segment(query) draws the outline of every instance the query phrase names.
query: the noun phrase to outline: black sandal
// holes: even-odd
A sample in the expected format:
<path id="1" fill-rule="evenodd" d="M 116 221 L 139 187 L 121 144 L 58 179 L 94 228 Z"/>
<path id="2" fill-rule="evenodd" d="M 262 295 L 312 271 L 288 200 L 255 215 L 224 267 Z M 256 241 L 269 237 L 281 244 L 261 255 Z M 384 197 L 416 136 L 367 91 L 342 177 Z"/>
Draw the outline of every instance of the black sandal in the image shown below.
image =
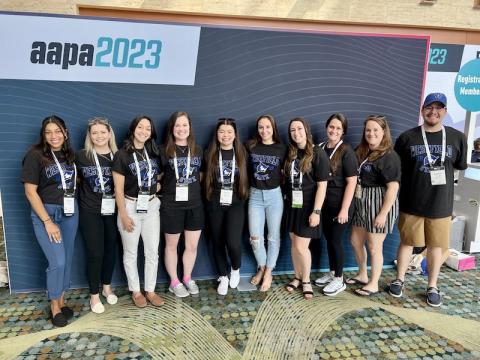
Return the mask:
<path id="1" fill-rule="evenodd" d="M 302 282 L 302 288 L 303 296 L 305 300 L 310 300 L 312 299 L 314 294 L 312 290 L 304 290 L 304 286 L 306 285 L 310 285 L 311 288 L 312 286 L 311 281 L 307 281 L 309 282 Z"/>
<path id="2" fill-rule="evenodd" d="M 290 293 L 294 292 L 299 287 L 302 282 L 300 278 L 294 277 L 293 281 L 292 279 L 288 284 L 285 285 L 286 292 L 287 291 Z M 295 283 L 293 282 L 298 281 L 298 285 L 293 284 Z"/>

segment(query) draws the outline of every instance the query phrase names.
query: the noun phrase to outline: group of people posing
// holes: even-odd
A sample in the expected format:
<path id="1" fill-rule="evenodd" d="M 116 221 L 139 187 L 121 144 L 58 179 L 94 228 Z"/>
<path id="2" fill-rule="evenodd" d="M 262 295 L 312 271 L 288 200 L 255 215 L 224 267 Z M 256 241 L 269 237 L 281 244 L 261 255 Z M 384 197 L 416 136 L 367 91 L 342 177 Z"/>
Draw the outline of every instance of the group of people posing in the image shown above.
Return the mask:
<path id="1" fill-rule="evenodd" d="M 441 124 L 446 112 L 446 97 L 436 92 L 427 96 L 422 108 L 424 124 L 402 134 L 393 145 L 388 123 L 384 116 L 370 116 L 365 120 L 362 139 L 354 151 L 344 140 L 349 124 L 342 113 L 332 114 L 326 122 L 326 141 L 315 146 L 308 122 L 302 118 L 293 118 L 288 125 L 288 145 L 282 144 L 274 117 L 262 114 L 257 120 L 255 136 L 243 146 L 234 119 L 220 118 L 205 153 L 196 143 L 189 113 L 174 112 L 168 121 L 164 145 L 158 146 L 154 122 L 147 116 L 137 116 L 131 123 L 122 148 L 117 150 L 113 129 L 105 118 L 93 118 L 88 124 L 84 148 L 74 154 L 65 122 L 55 115 L 43 119 L 39 141 L 25 154 L 21 178 L 32 209 L 31 216 L 36 238 L 48 261 L 47 286 L 52 324 L 64 327 L 74 313 L 65 303 L 64 295 L 69 286 L 75 238 L 78 226 L 86 245 L 91 311 L 101 314 L 105 309 L 99 293 L 112 305 L 118 300 L 110 285 L 114 267 L 118 231 L 123 245 L 123 264 L 134 304 L 139 307 L 163 305 L 164 301 L 155 291 L 157 276 L 160 228 L 165 237 L 164 263 L 170 279 L 169 290 L 179 298 L 199 293 L 199 289 L 192 277 L 201 232 L 207 221 L 216 267 L 219 274 L 218 294 L 225 295 L 240 282 L 243 222 L 248 218 L 249 239 L 259 268 L 250 281 L 264 292 L 270 288 L 281 244 L 281 226 L 283 214 L 290 237 L 294 277 L 285 287 L 290 293 L 301 287 L 305 299 L 312 299 L 310 241 L 321 237 L 322 231 L 327 243 L 330 271 L 315 281 L 325 295 L 333 296 L 344 290 L 347 284 L 361 284 L 355 291 L 358 296 L 377 294 L 383 263 L 382 247 L 387 233 L 391 233 L 400 210 L 401 245 L 398 254 L 398 277 L 390 286 L 390 295 L 401 296 L 406 268 L 413 247 L 426 245 L 429 274 L 427 303 L 438 307 L 442 300 L 436 283 L 441 264 L 442 249 L 448 247 L 448 236 L 453 203 L 453 169 L 466 169 L 466 141 L 463 134 Z M 348 224 L 352 225 L 351 242 L 359 268 L 358 273 L 350 279 L 343 279 L 344 253 L 342 239 Z M 139 237 L 144 241 L 144 292 L 141 291 L 137 264 Z M 178 244 L 183 233 L 185 244 L 181 259 L 183 270 L 180 277 L 177 272 Z M 371 257 L 371 275 L 367 274 L 367 247 Z"/>

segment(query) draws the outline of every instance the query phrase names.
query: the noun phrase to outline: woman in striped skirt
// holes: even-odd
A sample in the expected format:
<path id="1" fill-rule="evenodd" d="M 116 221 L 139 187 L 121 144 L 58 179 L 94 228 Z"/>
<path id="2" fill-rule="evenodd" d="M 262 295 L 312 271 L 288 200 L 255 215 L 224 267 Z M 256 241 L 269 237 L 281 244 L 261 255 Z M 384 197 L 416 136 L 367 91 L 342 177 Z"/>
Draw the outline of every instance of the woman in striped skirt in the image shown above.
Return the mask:
<path id="1" fill-rule="evenodd" d="M 399 157 L 394 151 L 389 127 L 386 118 L 382 116 L 369 116 L 364 123 L 363 136 L 360 145 L 355 149 L 359 165 L 358 171 L 359 175 L 354 198 L 355 204 L 355 211 L 352 224 L 351 242 L 359 268 L 358 272 L 355 277 L 347 279 L 347 284 L 359 284 L 364 285 L 355 291 L 356 295 L 365 296 L 373 295 L 378 292 L 378 282 L 381 274 L 383 263 L 383 243 L 387 233 L 391 233 L 398 215 L 398 202 L 397 195 L 401 174 L 401 165 Z M 366 244 L 371 257 L 371 276 L 369 280 L 367 270 L 367 257 Z"/>

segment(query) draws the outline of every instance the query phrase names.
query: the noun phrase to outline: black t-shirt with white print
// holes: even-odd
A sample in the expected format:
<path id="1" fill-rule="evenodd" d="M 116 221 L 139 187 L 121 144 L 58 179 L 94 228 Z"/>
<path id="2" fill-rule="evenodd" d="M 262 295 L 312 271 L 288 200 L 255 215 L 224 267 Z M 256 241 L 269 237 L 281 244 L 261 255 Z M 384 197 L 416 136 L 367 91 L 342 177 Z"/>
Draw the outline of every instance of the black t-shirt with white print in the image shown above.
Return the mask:
<path id="1" fill-rule="evenodd" d="M 261 143 L 259 143 L 248 151 L 249 156 L 248 165 L 249 171 L 250 185 L 257 189 L 266 190 L 277 188 L 282 182 L 282 175 L 281 171 L 287 154 L 287 146 L 283 144 L 277 143 L 268 145 Z"/>
<path id="2" fill-rule="evenodd" d="M 413 215 L 431 218 L 441 218 L 451 216 L 453 209 L 454 181 L 454 169 L 463 170 L 467 168 L 467 142 L 464 134 L 450 127 L 445 126 L 446 136 L 446 152 L 445 163 L 446 185 L 431 185 L 430 171 L 421 132 L 421 127 L 416 127 L 407 131 L 400 135 L 395 144 L 395 149 L 401 158 L 402 168 L 402 180 L 399 199 L 400 211 Z M 425 133 L 434 165 L 439 166 L 441 162 L 442 146 L 442 131 Z"/>
<path id="3" fill-rule="evenodd" d="M 112 166 L 112 171 L 119 173 L 125 177 L 124 188 L 124 195 L 137 199 L 140 188 L 139 190 L 137 175 L 137 171 L 133 154 L 133 152 L 129 152 L 125 149 L 121 149 L 116 152 Z M 135 150 L 136 155 L 140 171 L 141 185 L 142 183 L 141 191 L 150 191 L 150 195 L 154 195 L 156 192 L 157 186 L 157 177 L 161 171 L 157 159 L 154 155 L 149 153 L 149 156 L 152 168 L 151 182 L 150 190 L 148 187 L 148 164 L 143 150 Z"/>
<path id="4" fill-rule="evenodd" d="M 329 174 L 328 183 L 325 201 L 326 204 L 333 207 L 339 207 L 342 203 L 346 185 L 346 177 L 358 176 L 357 170 L 358 166 L 355 152 L 350 145 L 344 143 L 342 146 L 345 145 L 344 149 L 345 149 L 339 162 L 333 174 L 329 168 Z M 325 145 L 324 150 L 329 158 L 335 148 L 329 148 Z"/>
<path id="5" fill-rule="evenodd" d="M 360 174 L 359 174 L 361 186 L 364 187 L 386 187 L 387 183 L 396 181 L 397 182 L 401 182 L 401 165 L 399 156 L 395 151 L 391 150 L 379 158 L 373 161 L 366 161 L 361 167 Z"/>
<path id="6" fill-rule="evenodd" d="M 23 160 L 21 178 L 21 182 L 37 185 L 37 192 L 44 204 L 52 204 L 63 205 L 64 189 L 63 191 L 60 173 L 58 167 L 53 159 L 46 166 L 42 165 L 42 154 L 36 149 L 32 149 L 28 151 Z M 55 154 L 64 172 L 67 191 L 69 194 L 73 193 L 74 185 L 74 166 L 66 163 L 65 155 L 63 151 L 54 151 Z"/>
<path id="7" fill-rule="evenodd" d="M 327 181 L 329 176 L 329 160 L 324 150 L 318 146 L 314 146 L 313 152 L 314 151 L 311 171 L 303 175 L 301 187 L 303 195 L 303 201 L 304 205 L 314 203 L 317 189 L 317 182 Z M 305 149 L 297 149 L 297 157 L 294 161 L 294 184 L 295 189 L 298 187 L 300 176 L 299 166 L 300 160 L 305 156 Z M 292 198 L 292 185 L 290 172 L 291 168 L 287 170 L 287 182 L 287 199 L 291 204 Z"/>
<path id="8" fill-rule="evenodd" d="M 188 146 L 176 146 L 177 164 L 180 184 L 188 184 L 188 201 L 175 201 L 176 191 L 176 183 L 177 183 L 174 164 L 174 158 L 167 158 L 164 145 L 160 147 L 160 157 L 163 170 L 162 187 L 161 193 L 162 195 L 162 208 L 191 209 L 202 205 L 202 197 L 200 179 L 200 173 L 203 172 L 203 150 L 197 145 L 195 155 L 191 154 L 190 168 L 188 180 L 186 175 L 187 169 Z"/>
<path id="9" fill-rule="evenodd" d="M 79 206 L 86 211 L 96 213 L 101 213 L 101 206 L 103 194 L 101 188 L 97 167 L 94 159 L 87 157 L 87 154 L 86 150 L 80 150 L 76 155 L 75 160 L 81 181 L 79 187 Z M 114 195 L 114 186 L 112 172 L 113 155 L 110 153 L 106 154 L 97 154 L 98 159 L 102 175 L 105 194 L 112 196 Z"/>

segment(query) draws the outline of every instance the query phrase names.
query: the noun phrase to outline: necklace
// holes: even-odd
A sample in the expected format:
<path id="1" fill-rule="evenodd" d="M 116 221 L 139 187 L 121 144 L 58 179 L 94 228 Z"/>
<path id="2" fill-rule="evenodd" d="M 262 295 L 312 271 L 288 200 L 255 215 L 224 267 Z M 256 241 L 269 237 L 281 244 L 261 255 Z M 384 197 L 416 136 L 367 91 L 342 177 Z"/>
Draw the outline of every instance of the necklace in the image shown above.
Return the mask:
<path id="1" fill-rule="evenodd" d="M 184 155 L 187 153 L 188 149 L 188 145 L 186 146 L 175 145 L 178 150 L 180 150 L 181 154 Z"/>
<path id="2" fill-rule="evenodd" d="M 97 153 L 97 155 L 109 161 L 112 161 L 111 156 L 111 152 L 110 152 L 106 154 L 103 154 Z"/>

